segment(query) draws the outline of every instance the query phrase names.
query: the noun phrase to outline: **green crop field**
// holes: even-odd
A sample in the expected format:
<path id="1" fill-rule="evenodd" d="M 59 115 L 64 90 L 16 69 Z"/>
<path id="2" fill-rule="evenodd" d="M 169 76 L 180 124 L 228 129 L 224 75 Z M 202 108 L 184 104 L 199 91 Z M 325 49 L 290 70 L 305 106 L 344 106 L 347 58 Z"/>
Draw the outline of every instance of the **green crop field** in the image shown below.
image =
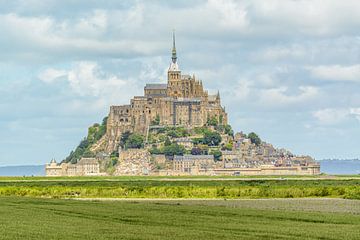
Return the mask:
<path id="1" fill-rule="evenodd" d="M 212 178 L 113 177 L 29 178 L 0 178 L 0 239 L 358 239 L 360 226 L 360 201 L 354 199 L 360 199 L 360 179 L 340 177 L 332 179 L 322 178 Z"/>
<path id="2" fill-rule="evenodd" d="M 0 179 L 0 196 L 20 196 L 35 197 L 58 198 L 225 198 L 229 199 L 248 198 L 295 198 L 322 197 L 356 199 L 360 199 L 360 179 L 309 179 L 305 180 L 299 179 L 218 179 L 200 179 L 196 178 L 190 179 L 165 178 L 155 179 L 151 178 L 128 177 L 124 178 L 83 178 L 51 179 L 47 178 L 31 179 Z"/>
<path id="3" fill-rule="evenodd" d="M 157 201 L 153 202 L 139 201 L 121 201 L 101 202 L 52 199 L 0 197 L 0 239 L 142 239 L 350 239 L 359 239 L 360 220 L 359 209 L 351 206 L 359 206 L 359 200 L 322 199 L 317 203 L 304 199 L 290 203 L 292 208 L 281 202 L 274 200 L 234 200 L 226 201 L 222 200 L 206 201 Z M 322 211 L 310 210 L 313 203 Z M 255 201 L 251 205 L 249 201 Z M 333 201 L 339 201 L 336 205 Z M 248 201 L 244 203 L 240 201 Z"/>

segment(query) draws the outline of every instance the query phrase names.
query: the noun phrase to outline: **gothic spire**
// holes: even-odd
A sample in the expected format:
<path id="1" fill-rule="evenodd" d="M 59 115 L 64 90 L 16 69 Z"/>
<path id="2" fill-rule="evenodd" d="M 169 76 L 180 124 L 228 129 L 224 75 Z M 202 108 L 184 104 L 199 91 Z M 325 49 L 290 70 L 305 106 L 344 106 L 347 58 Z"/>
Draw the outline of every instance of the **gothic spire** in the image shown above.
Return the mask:
<path id="1" fill-rule="evenodd" d="M 175 42 L 175 29 L 173 32 L 173 41 L 172 56 L 172 62 L 175 63 L 176 63 L 177 59 L 176 49 Z"/>

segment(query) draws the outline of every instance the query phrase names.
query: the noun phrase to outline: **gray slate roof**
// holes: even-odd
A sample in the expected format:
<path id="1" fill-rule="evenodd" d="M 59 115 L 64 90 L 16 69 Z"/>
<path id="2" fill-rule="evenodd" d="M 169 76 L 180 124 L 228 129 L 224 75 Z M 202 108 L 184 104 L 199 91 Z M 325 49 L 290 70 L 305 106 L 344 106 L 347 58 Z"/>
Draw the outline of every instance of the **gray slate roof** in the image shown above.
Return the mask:
<path id="1" fill-rule="evenodd" d="M 149 90 L 158 89 L 167 89 L 167 84 L 146 84 L 145 89 Z"/>
<path id="2" fill-rule="evenodd" d="M 92 164 L 99 164 L 98 160 L 94 158 L 81 158 L 78 162 L 77 164 L 81 165 Z"/>
<path id="3" fill-rule="evenodd" d="M 174 157 L 174 161 L 188 161 L 203 160 L 207 160 L 209 159 L 214 160 L 214 156 L 212 155 L 192 155 L 186 154 L 182 156 L 179 156 L 175 155 Z"/>

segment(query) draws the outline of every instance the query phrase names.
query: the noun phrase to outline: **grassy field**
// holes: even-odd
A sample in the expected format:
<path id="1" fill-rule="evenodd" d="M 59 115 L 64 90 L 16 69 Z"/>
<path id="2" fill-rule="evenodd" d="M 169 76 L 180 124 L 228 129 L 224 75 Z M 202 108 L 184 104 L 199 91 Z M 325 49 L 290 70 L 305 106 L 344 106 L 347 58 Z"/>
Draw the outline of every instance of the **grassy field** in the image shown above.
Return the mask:
<path id="1" fill-rule="evenodd" d="M 51 179 L 47 178 L 39 179 L 27 179 L 23 180 L 19 179 L 6 179 L 0 180 L 0 196 L 15 196 L 65 198 L 97 198 L 101 197 L 106 198 L 226 198 L 230 199 L 245 198 L 295 198 L 318 197 L 332 197 L 354 199 L 360 199 L 360 179 L 309 179 L 305 180 L 301 179 L 224 179 L 200 179 L 196 178 L 190 179 L 166 179 L 138 178 L 125 177 L 123 178 L 101 178 L 97 179 L 91 178 L 83 178 Z"/>
<path id="2" fill-rule="evenodd" d="M 222 200 L 208 201 L 170 201 L 166 202 L 122 201 L 103 202 L 50 199 L 42 199 L 3 197 L 0 200 L 0 239 L 158 239 L 359 239 L 360 219 L 359 212 L 350 212 L 345 209 L 352 209 L 351 204 L 359 205 L 358 200 L 342 200 L 320 199 L 318 203 L 325 208 L 319 213 L 304 207 L 313 205 L 312 200 L 303 199 L 289 204 L 296 208 L 287 208 L 285 203 L 274 200 L 240 200 L 226 201 Z M 330 203 L 336 211 L 331 213 L 326 209 Z M 256 201 L 252 204 L 247 205 L 240 201 Z M 331 201 L 344 201 L 340 204 L 332 204 Z M 268 208 L 273 205 L 273 209 Z"/>

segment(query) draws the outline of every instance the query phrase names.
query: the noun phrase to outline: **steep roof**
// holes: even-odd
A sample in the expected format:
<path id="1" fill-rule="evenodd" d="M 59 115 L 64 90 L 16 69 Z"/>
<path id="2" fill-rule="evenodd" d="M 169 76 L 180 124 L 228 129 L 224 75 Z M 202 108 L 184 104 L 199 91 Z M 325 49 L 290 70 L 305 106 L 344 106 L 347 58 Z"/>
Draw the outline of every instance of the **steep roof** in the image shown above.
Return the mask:
<path id="1" fill-rule="evenodd" d="M 208 100 L 211 101 L 216 101 L 217 95 L 208 95 Z"/>
<path id="2" fill-rule="evenodd" d="M 98 160 L 94 158 L 81 158 L 78 163 L 79 165 L 94 164 L 99 164 Z"/>
<path id="3" fill-rule="evenodd" d="M 182 156 L 179 156 L 175 155 L 174 157 L 174 161 L 188 161 L 205 160 L 214 160 L 214 156 L 212 155 L 192 155 L 186 154 Z"/>
<path id="4" fill-rule="evenodd" d="M 146 84 L 145 89 L 148 90 L 163 89 L 161 90 L 167 89 L 167 84 Z"/>

